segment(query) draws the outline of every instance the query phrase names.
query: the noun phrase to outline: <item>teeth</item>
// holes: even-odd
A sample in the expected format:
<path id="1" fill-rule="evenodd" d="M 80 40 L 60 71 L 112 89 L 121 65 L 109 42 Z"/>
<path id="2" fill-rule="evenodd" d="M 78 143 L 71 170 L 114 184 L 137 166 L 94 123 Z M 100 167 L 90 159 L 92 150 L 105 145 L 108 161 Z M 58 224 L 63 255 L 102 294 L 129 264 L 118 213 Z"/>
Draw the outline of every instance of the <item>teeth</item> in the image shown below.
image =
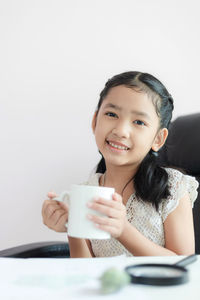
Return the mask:
<path id="1" fill-rule="evenodd" d="M 109 142 L 110 145 L 115 148 L 122 150 L 128 150 L 128 147 L 121 146 L 114 144 L 111 142 Z"/>

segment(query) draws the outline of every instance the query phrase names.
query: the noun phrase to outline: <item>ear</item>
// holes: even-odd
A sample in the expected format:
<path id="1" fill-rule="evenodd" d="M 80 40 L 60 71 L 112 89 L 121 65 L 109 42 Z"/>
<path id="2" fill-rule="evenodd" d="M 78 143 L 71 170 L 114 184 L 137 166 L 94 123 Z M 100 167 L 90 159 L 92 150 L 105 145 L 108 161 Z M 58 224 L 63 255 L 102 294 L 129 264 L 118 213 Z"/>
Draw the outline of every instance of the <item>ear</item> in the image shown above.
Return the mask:
<path id="1" fill-rule="evenodd" d="M 156 136 L 152 145 L 152 150 L 156 152 L 159 151 L 160 148 L 164 145 L 168 135 L 168 130 L 167 128 L 164 128 L 160 129 Z"/>
<path id="2" fill-rule="evenodd" d="M 91 125 L 93 133 L 95 132 L 96 124 L 97 115 L 97 111 L 96 111 L 93 116 L 92 121 L 92 125 L 91 123 L 92 127 Z"/>

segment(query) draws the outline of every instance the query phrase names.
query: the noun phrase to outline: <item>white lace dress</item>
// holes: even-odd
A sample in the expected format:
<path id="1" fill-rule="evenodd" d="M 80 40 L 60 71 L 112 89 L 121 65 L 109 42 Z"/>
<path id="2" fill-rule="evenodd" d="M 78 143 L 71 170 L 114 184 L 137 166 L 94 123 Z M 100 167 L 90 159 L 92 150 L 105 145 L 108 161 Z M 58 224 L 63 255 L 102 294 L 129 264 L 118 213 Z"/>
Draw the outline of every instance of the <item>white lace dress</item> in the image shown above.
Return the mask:
<path id="1" fill-rule="evenodd" d="M 192 206 L 197 197 L 197 193 L 198 183 L 195 178 L 191 176 L 185 175 L 179 171 L 171 168 L 165 168 L 169 175 L 169 182 L 170 196 L 164 200 L 160 204 L 157 212 L 151 203 L 145 202 L 138 198 L 133 193 L 127 201 L 126 208 L 128 221 L 139 231 L 146 237 L 150 240 L 157 244 L 161 246 L 165 246 L 164 227 L 164 222 L 167 217 L 178 205 L 180 200 L 184 195 L 187 191 L 189 193 L 190 199 Z M 94 239 L 90 240 L 95 257 L 106 257 L 119 255 L 124 254 L 128 256 L 132 256 L 132 254 L 119 242 L 116 239 L 112 238 L 107 240 L 100 240 Z M 96 173 L 84 184 L 89 185 L 99 185 L 99 179 L 102 174 Z"/>

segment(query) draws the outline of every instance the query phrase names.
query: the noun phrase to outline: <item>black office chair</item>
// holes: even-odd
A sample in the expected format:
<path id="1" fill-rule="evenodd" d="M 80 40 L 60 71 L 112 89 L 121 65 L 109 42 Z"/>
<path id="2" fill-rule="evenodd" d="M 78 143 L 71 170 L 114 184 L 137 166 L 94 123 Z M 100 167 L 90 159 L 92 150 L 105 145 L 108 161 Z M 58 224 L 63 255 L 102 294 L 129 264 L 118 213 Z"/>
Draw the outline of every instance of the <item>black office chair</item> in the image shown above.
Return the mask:
<path id="1" fill-rule="evenodd" d="M 69 247 L 67 242 L 59 241 L 52 241 L 48 242 L 41 242 L 26 244 L 10 248 L 0 251 L 0 257 L 24 258 L 65 258 L 70 257 Z"/>
<path id="2" fill-rule="evenodd" d="M 195 176 L 200 184 L 200 113 L 196 114 L 193 114 L 179 117 L 171 123 L 169 130 L 169 135 L 166 143 L 160 152 L 158 160 L 161 165 L 175 167 L 181 169 L 189 175 Z M 49 257 L 60 258 L 69 257 L 69 245 L 65 242 L 42 242 L 40 243 L 36 243 L 19 246 L 1 251 L 0 252 L 0 257 L 13 257 L 24 258 Z M 200 195 L 199 193 L 193 209 L 193 213 L 195 234 L 196 253 L 200 255 Z"/>
<path id="3" fill-rule="evenodd" d="M 166 143 L 160 152 L 159 157 L 159 163 L 162 165 L 175 167 L 182 170 L 187 174 L 195 177 L 200 185 L 200 112 L 195 114 L 191 114 L 179 117 L 172 122 L 169 131 L 169 135 L 167 139 Z M 198 196 L 195 202 L 193 210 L 193 214 L 195 235 L 195 252 L 200 255 L 200 192 L 199 194 L 200 188 L 199 186 L 198 192 Z"/>

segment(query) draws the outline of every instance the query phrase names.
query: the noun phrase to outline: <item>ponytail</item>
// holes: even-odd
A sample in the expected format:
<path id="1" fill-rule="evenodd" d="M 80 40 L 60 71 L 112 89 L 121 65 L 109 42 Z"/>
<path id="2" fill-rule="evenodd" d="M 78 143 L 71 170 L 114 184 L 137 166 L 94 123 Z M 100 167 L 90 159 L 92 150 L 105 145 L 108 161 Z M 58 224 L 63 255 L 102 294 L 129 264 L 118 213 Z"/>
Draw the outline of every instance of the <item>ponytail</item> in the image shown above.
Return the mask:
<path id="1" fill-rule="evenodd" d="M 105 173 L 106 169 L 105 160 L 103 156 L 102 157 L 98 164 L 96 169 L 96 173 L 103 173 L 101 174 Z"/>
<path id="2" fill-rule="evenodd" d="M 136 196 L 146 202 L 152 203 L 155 207 L 157 211 L 159 204 L 163 199 L 166 199 L 170 194 L 168 184 L 168 174 L 165 169 L 159 166 L 157 162 L 157 153 L 151 150 L 143 160 L 140 165 L 138 170 L 133 179 L 134 189 L 135 187 Z M 105 161 L 102 155 L 102 157 L 96 168 L 96 173 L 105 173 L 106 169 Z"/>
<path id="3" fill-rule="evenodd" d="M 166 170 L 158 165 L 157 160 L 157 153 L 151 150 L 144 159 L 140 165 L 138 170 L 134 178 L 134 185 L 137 197 L 141 198 L 143 201 L 152 203 L 155 207 L 157 211 L 159 204 L 163 199 L 166 199 L 170 194 L 168 184 L 168 174 Z"/>

